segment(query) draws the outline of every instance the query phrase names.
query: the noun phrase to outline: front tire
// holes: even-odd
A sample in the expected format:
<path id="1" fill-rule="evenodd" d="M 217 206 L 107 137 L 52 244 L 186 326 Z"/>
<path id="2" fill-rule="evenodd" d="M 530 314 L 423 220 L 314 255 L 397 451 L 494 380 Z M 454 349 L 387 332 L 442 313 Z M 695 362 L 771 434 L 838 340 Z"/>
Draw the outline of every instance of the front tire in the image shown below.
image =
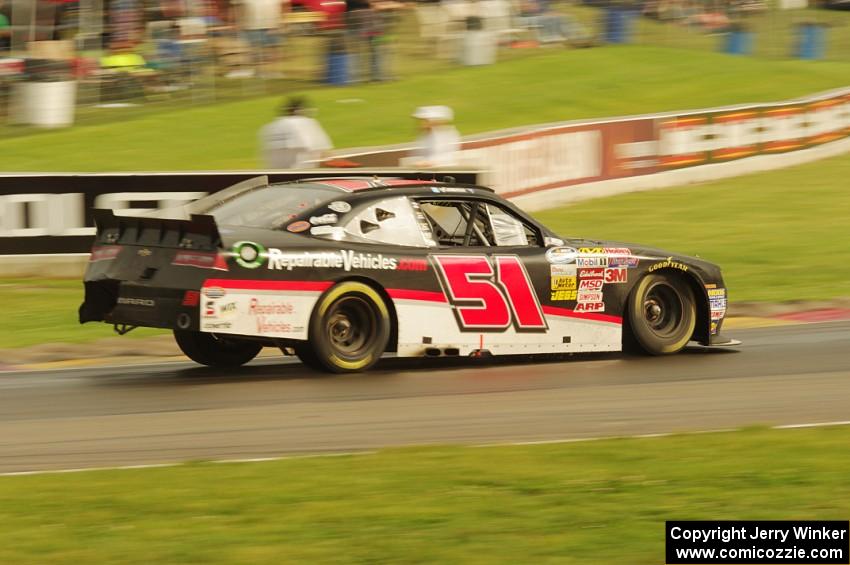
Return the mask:
<path id="1" fill-rule="evenodd" d="M 679 276 L 669 273 L 647 274 L 636 285 L 628 300 L 628 319 L 632 336 L 641 350 L 651 355 L 664 355 L 676 353 L 683 349 L 692 337 L 696 322 L 696 314 L 694 294 L 689 285 Z"/>
<path id="2" fill-rule="evenodd" d="M 311 318 L 309 330 L 309 341 L 295 348 L 297 355 L 307 366 L 336 373 L 357 372 L 366 370 L 376 363 L 386 349 L 389 340 L 392 321 L 388 307 L 379 293 L 368 285 L 354 281 L 344 281 L 331 288 L 319 299 Z"/>
<path id="3" fill-rule="evenodd" d="M 175 340 L 183 353 L 197 363 L 213 367 L 235 367 L 240 366 L 252 360 L 261 350 L 263 346 L 258 343 L 234 339 L 216 334 L 196 331 L 174 330 Z"/>

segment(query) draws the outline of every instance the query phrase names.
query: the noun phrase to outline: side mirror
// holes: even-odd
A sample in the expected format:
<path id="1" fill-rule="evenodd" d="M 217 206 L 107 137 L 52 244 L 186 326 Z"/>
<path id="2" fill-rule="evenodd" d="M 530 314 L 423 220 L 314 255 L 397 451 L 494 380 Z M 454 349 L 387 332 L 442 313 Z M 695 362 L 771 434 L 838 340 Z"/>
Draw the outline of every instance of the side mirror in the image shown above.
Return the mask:
<path id="1" fill-rule="evenodd" d="M 544 236 L 544 247 L 563 246 L 565 241 L 559 238 L 548 236 Z"/>

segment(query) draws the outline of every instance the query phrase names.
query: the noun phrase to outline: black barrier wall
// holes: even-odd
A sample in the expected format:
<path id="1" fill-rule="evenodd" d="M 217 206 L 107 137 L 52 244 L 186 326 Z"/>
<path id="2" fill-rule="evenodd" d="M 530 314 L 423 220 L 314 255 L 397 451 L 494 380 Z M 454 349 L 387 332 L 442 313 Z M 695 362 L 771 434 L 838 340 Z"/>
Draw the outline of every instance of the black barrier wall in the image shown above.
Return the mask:
<path id="1" fill-rule="evenodd" d="M 479 176 L 476 172 L 458 171 L 436 173 L 386 169 L 378 170 L 321 170 L 265 173 L 261 171 L 219 172 L 80 174 L 0 175 L 0 255 L 43 255 L 87 253 L 90 249 L 95 231 L 92 211 L 96 208 L 106 208 L 121 212 L 178 206 L 250 178 L 266 174 L 272 183 L 311 178 L 325 178 L 386 176 L 427 180 L 442 180 L 447 174 L 459 182 L 475 184 Z"/>

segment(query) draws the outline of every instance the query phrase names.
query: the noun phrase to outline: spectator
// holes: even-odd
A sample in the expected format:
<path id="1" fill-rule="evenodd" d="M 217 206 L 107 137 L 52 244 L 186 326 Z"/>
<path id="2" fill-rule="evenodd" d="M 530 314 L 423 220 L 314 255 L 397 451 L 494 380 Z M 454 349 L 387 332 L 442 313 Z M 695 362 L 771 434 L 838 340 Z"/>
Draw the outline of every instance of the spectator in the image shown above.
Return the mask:
<path id="1" fill-rule="evenodd" d="M 262 128 L 260 132 L 260 141 L 264 165 L 271 169 L 283 169 L 304 168 L 314 166 L 311 162 L 321 159 L 333 146 L 329 138 L 317 120 L 306 115 L 309 111 L 306 100 L 302 98 L 291 98 L 283 108 L 282 116 Z"/>
<path id="2" fill-rule="evenodd" d="M 460 136 L 457 130 L 452 124 L 454 118 L 452 109 L 446 106 L 424 106 L 417 108 L 412 117 L 418 120 L 421 134 L 416 143 L 417 146 L 413 153 L 413 165 L 420 167 L 452 166 L 457 164 L 458 152 L 460 148 Z"/>
<path id="3" fill-rule="evenodd" d="M 281 78 L 281 73 L 273 67 L 279 62 L 279 44 L 282 32 L 281 28 L 283 13 L 289 9 L 289 0 L 231 0 L 237 8 L 237 18 L 238 26 L 246 41 L 252 47 L 254 68 L 257 73 L 263 75 L 267 78 Z"/>
<path id="4" fill-rule="evenodd" d="M 404 8 L 404 4 L 391 0 L 346 0 L 345 24 L 346 42 L 354 81 L 379 81 L 390 80 L 386 68 L 387 52 L 387 33 L 394 12 Z"/>

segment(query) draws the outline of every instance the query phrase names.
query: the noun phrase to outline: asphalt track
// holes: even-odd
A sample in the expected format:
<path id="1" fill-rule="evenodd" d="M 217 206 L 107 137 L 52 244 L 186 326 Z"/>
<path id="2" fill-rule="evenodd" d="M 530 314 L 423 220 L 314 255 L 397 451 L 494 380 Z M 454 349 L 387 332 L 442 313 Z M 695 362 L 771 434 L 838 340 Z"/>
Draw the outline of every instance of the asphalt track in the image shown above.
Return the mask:
<path id="1" fill-rule="evenodd" d="M 602 356 L 532 362 L 386 360 L 368 375 L 323 376 L 292 362 L 263 361 L 232 372 L 215 371 L 186 363 L 0 374 L 0 472 L 147 464 L 202 459 L 227 459 L 360 450 L 399 445 L 455 443 L 478 444 L 722 429 L 753 424 L 781 425 L 850 420 L 850 322 L 786 326 L 729 332 L 745 343 L 732 349 L 695 347 L 670 358 Z"/>

